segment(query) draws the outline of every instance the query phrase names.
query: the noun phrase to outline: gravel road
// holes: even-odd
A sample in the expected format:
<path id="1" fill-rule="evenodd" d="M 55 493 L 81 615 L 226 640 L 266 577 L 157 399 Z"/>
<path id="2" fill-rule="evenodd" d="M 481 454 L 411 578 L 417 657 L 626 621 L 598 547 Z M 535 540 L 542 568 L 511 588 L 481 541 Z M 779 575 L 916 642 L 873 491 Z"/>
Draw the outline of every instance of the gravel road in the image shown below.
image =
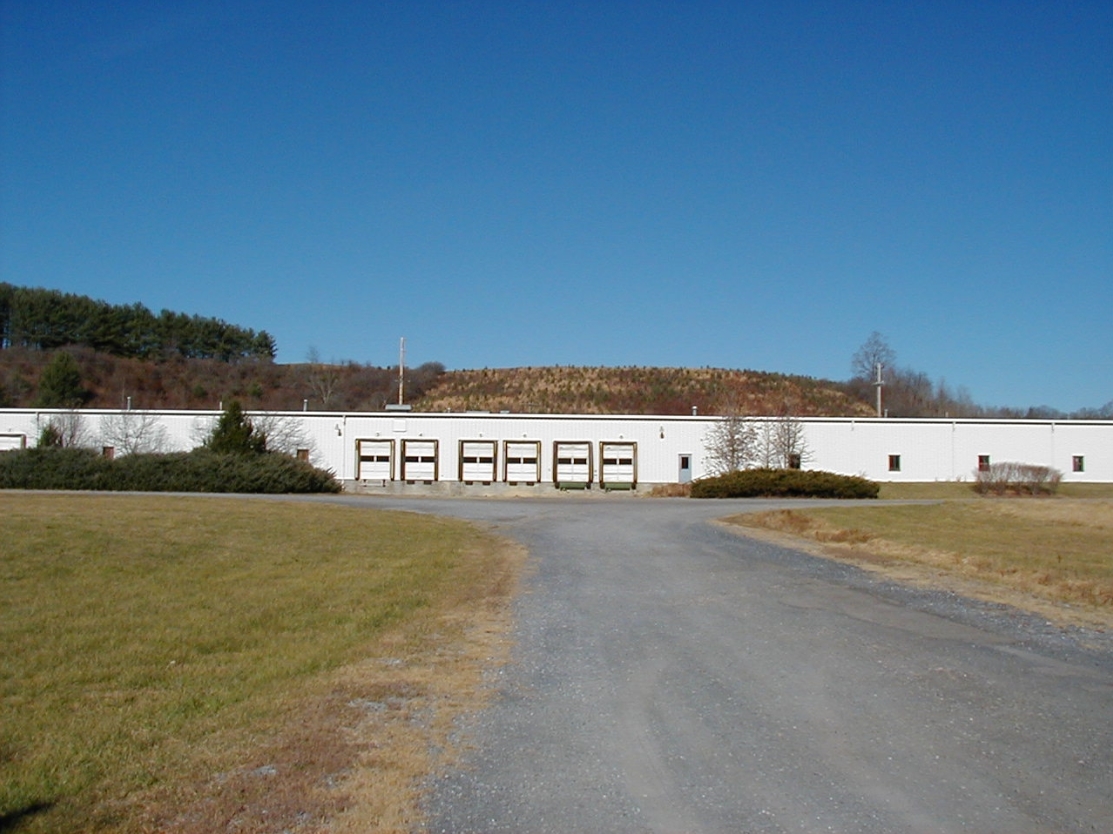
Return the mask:
<path id="1" fill-rule="evenodd" d="M 498 699 L 468 730 L 474 745 L 463 766 L 437 780 L 427 807 L 434 832 L 1113 832 L 1113 644 L 1107 635 L 1088 635 L 1106 647 L 1007 608 L 901 587 L 849 567 L 736 535 L 706 521 L 746 508 L 765 509 L 776 503 L 561 498 L 538 500 L 375 500 L 373 505 L 472 519 L 528 546 L 534 568 L 518 601 L 515 661 L 497 674 Z"/>

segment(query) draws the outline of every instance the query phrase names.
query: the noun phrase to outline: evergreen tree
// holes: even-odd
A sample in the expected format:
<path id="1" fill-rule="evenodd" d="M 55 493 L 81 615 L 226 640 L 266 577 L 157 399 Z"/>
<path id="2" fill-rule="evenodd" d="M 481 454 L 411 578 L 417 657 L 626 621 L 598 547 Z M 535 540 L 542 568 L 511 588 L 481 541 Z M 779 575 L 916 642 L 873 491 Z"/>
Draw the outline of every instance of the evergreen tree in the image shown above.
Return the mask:
<path id="1" fill-rule="evenodd" d="M 225 409 L 204 444 L 210 451 L 226 454 L 261 454 L 266 452 L 266 437 L 264 433 L 257 431 L 251 421 L 244 413 L 239 401 L 233 400 Z"/>
<path id="2" fill-rule="evenodd" d="M 40 376 L 38 394 L 34 406 L 42 408 L 77 408 L 87 400 L 88 392 L 82 387 L 80 370 L 77 361 L 69 352 L 58 351 Z"/>
<path id="3" fill-rule="evenodd" d="M 48 423 L 41 431 L 37 444 L 39 448 L 62 448 L 64 445 L 64 439 L 61 430 L 53 423 Z"/>

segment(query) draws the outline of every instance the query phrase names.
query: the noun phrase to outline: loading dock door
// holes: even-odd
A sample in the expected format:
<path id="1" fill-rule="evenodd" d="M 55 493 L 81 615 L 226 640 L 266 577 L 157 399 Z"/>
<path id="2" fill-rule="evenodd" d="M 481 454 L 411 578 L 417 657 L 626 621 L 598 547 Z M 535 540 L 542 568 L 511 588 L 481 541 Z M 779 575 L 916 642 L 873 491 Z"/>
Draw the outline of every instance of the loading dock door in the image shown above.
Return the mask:
<path id="1" fill-rule="evenodd" d="M 540 441 L 505 441 L 504 450 L 504 463 L 503 480 L 512 485 L 522 483 L 531 485 L 540 481 L 540 453 L 541 445 Z"/>
<path id="2" fill-rule="evenodd" d="M 18 450 L 26 448 L 26 435 L 20 434 L 0 434 L 0 451 Z"/>
<path id="3" fill-rule="evenodd" d="M 555 441 L 554 446 L 554 481 L 558 488 L 565 489 L 589 488 L 592 481 L 592 444 L 588 442 L 569 442 Z"/>
<path id="4" fill-rule="evenodd" d="M 358 440 L 358 479 L 388 481 L 393 478 L 393 456 L 394 442 L 390 440 Z"/>
<path id="5" fill-rule="evenodd" d="M 438 480 L 438 440 L 415 440 L 407 439 L 402 441 L 402 470 L 401 479 L 410 482 L 417 481 L 432 482 Z"/>
<path id="6" fill-rule="evenodd" d="M 636 489 L 637 477 L 637 455 L 636 442 L 600 442 L 600 485 L 605 489 Z"/>
<path id="7" fill-rule="evenodd" d="M 497 441 L 490 440 L 476 441 L 461 440 L 460 448 L 459 480 L 468 483 L 476 482 L 489 483 L 496 480 L 497 467 L 496 460 Z"/>

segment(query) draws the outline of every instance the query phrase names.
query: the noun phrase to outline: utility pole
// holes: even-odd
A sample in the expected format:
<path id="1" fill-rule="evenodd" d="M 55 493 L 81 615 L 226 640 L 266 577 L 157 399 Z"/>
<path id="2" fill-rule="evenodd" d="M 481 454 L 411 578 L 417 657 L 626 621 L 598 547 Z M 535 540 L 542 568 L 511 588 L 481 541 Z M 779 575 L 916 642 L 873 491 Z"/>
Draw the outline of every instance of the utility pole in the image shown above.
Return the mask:
<path id="1" fill-rule="evenodd" d="M 404 368 L 405 346 L 405 338 L 401 336 L 400 343 L 399 377 L 398 405 L 404 405 Z"/>
<path id="2" fill-rule="evenodd" d="M 882 417 L 882 390 L 883 386 L 882 371 L 883 365 L 880 363 L 876 363 L 876 380 L 874 383 L 876 390 L 876 398 L 877 418 Z"/>

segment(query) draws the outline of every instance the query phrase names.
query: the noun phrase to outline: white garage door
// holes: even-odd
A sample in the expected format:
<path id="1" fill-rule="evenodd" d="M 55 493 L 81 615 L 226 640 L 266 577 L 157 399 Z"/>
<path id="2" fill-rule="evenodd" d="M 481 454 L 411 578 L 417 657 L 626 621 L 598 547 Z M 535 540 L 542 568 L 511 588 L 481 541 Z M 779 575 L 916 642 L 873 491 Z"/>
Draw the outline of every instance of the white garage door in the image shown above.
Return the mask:
<path id="1" fill-rule="evenodd" d="M 460 441 L 460 468 L 459 479 L 467 483 L 475 482 L 488 483 L 496 481 L 496 457 L 497 441 L 465 441 Z"/>
<path id="2" fill-rule="evenodd" d="M 436 440 L 402 440 L 402 480 L 411 481 L 436 481 L 438 477 L 438 453 Z"/>
<path id="3" fill-rule="evenodd" d="M 630 442 L 600 442 L 600 484 L 605 488 L 630 489 L 636 487 L 636 468 L 637 462 L 636 443 Z"/>
<path id="4" fill-rule="evenodd" d="M 387 481 L 393 479 L 393 451 L 394 443 L 390 440 L 360 440 L 358 444 L 359 448 L 359 465 L 358 478 L 362 480 L 374 480 Z"/>
<path id="5" fill-rule="evenodd" d="M 556 441 L 554 445 L 554 480 L 557 485 L 563 487 L 581 487 L 590 485 L 592 481 L 592 459 L 590 442 L 568 442 Z"/>
<path id="6" fill-rule="evenodd" d="M 0 437 L 0 451 L 18 450 L 26 447 L 26 435 L 20 434 L 2 434 Z"/>
<path id="7" fill-rule="evenodd" d="M 540 479 L 540 441 L 505 441 L 504 454 L 504 479 L 507 483 L 514 484 L 520 483 L 531 484 L 537 483 Z"/>

